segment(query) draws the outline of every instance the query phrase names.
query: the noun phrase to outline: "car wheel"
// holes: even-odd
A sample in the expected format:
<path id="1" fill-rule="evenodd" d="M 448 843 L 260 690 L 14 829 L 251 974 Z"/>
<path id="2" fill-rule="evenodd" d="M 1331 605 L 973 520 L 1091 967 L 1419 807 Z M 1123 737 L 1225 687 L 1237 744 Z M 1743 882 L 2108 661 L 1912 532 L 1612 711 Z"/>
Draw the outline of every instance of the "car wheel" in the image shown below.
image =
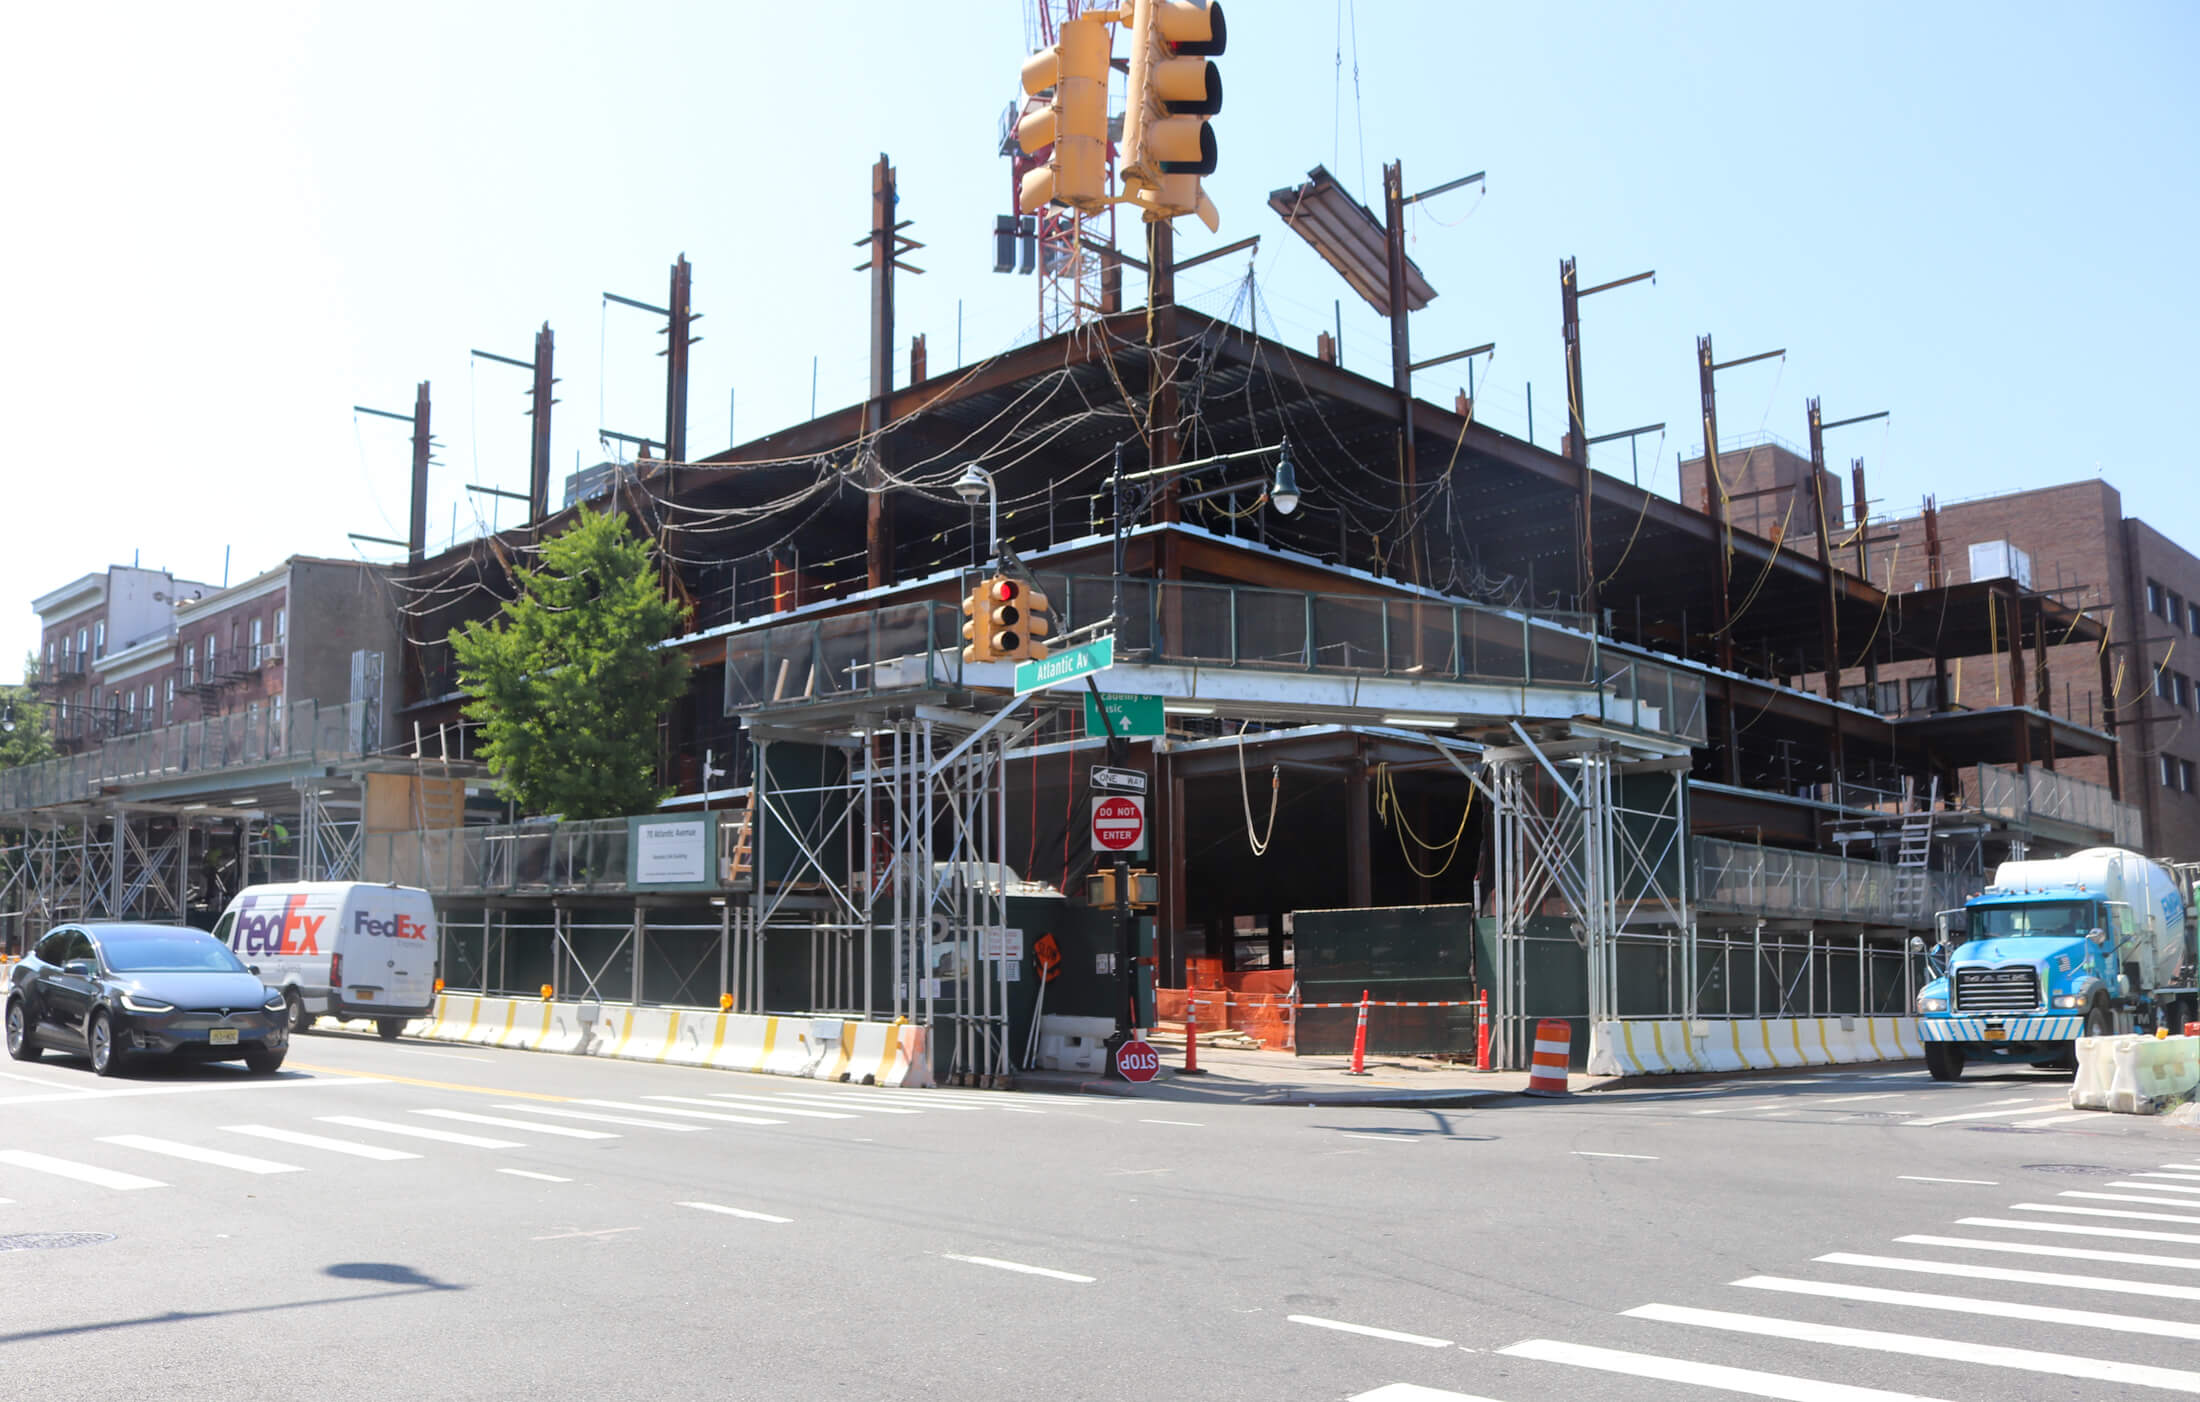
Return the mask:
<path id="1" fill-rule="evenodd" d="M 87 1033 L 87 1046 L 93 1071 L 103 1077 L 118 1076 L 127 1064 L 127 1055 L 116 1043 L 112 1020 L 106 1012 L 101 1011 L 94 1014 Z"/>
<path id="2" fill-rule="evenodd" d="M 285 990 L 289 1031 L 294 1034 L 304 1033 L 309 1030 L 314 1020 L 305 1007 L 302 996 L 296 988 L 290 988 Z"/>
<path id="3" fill-rule="evenodd" d="M 245 1059 L 248 1070 L 254 1075 L 269 1075 L 279 1070 L 284 1062 L 286 1053 L 282 1051 L 266 1052 L 247 1052 Z"/>
<path id="4" fill-rule="evenodd" d="M 32 1061 L 40 1058 L 43 1050 L 31 1030 L 29 1016 L 21 997 L 9 999 L 6 1005 L 5 1026 L 5 1038 L 7 1051 L 12 1058 L 21 1061 Z"/>
<path id="5" fill-rule="evenodd" d="M 1965 1057 L 1961 1050 L 1953 1044 L 1942 1042 L 1930 1042 L 1925 1044 L 1926 1061 L 1930 1077 L 1937 1081 L 1953 1081 L 1961 1078 L 1965 1063 Z"/>
<path id="6" fill-rule="evenodd" d="M 396 1018 L 384 1018 L 377 1021 L 377 1033 L 382 1040 L 393 1041 L 399 1038 L 405 1028 L 405 1020 Z"/>

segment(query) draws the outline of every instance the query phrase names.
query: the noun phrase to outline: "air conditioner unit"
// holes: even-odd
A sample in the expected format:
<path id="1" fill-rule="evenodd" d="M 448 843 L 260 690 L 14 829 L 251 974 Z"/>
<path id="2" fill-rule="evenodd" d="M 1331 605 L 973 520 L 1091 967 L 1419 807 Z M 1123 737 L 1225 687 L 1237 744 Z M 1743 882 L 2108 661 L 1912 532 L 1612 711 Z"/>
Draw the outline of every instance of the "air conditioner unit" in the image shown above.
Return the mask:
<path id="1" fill-rule="evenodd" d="M 263 645 L 260 650 L 262 664 L 278 663 L 282 661 L 284 657 L 285 644 L 279 641 L 274 643 Z"/>

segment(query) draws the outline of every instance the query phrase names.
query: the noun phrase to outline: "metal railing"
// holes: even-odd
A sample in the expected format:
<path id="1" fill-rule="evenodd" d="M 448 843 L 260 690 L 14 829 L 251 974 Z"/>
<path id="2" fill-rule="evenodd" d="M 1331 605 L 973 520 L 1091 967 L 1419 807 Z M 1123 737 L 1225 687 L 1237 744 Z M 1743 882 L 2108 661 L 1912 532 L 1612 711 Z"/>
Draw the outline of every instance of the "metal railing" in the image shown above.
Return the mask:
<path id="1" fill-rule="evenodd" d="M 1930 926 L 1934 911 L 1959 907 L 1977 879 L 1946 872 L 1928 872 L 1926 909 L 1903 911 L 1896 900 L 1896 868 L 1893 864 L 1699 837 L 1694 840 L 1696 880 L 1692 895 L 1697 906 L 1708 911 L 1806 919 L 1826 919 L 1886 925 Z"/>
<path id="2" fill-rule="evenodd" d="M 0 772 L 0 813 L 97 798 L 106 787 L 172 779 L 181 776 L 292 761 L 359 757 L 361 750 L 353 706 L 302 702 L 287 708 L 277 704 L 109 739 L 86 753 Z"/>
<path id="3" fill-rule="evenodd" d="M 2021 770 L 1981 764 L 1974 767 L 1976 803 L 1981 812 L 2020 823 L 2049 821 L 2099 832 L 2111 844 L 2136 849 L 2143 841 L 2141 814 L 2135 806 L 2116 800 L 2108 787 L 2036 767 Z"/>
<path id="4" fill-rule="evenodd" d="M 555 821 L 436 830 L 374 833 L 364 836 L 362 880 L 420 887 L 438 896 L 543 895 L 574 893 L 623 894 L 628 892 L 629 823 L 625 817 L 595 820 Z M 719 825 L 716 871 L 722 888 L 734 853 L 740 825 L 729 817 Z"/>
<path id="5" fill-rule="evenodd" d="M 1112 624 L 1118 658 L 1313 673 L 1346 671 L 1431 681 L 1568 688 L 1597 694 L 1599 719 L 1705 743 L 1707 732 L 1703 681 L 1691 672 L 1603 648 L 1595 637 L 1528 614 L 1473 605 L 1366 595 L 1334 595 L 1175 581 L 1123 580 L 1122 615 Z M 771 626 L 728 637 L 726 671 L 728 708 L 741 710 L 962 683 L 960 609 L 946 604 L 922 603 Z M 1119 586 L 1111 578 L 1037 576 L 1063 632 L 1109 618 Z"/>

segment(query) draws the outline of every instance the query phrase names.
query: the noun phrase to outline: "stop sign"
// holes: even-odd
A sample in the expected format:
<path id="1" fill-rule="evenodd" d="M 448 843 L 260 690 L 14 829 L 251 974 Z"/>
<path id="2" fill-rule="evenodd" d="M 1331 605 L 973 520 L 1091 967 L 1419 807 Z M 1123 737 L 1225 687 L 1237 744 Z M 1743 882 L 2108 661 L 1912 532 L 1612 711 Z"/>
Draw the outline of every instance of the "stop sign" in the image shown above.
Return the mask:
<path id="1" fill-rule="evenodd" d="M 1144 825 L 1143 800 L 1136 797 L 1114 795 L 1094 798 L 1092 816 L 1092 831 L 1095 847 L 1103 851 L 1116 852 L 1134 851 L 1141 845 Z"/>
<path id="2" fill-rule="evenodd" d="M 1160 1058 L 1152 1045 L 1142 1040 L 1130 1039 L 1122 1043 L 1118 1049 L 1116 1059 L 1117 1069 L 1124 1079 L 1134 1082 L 1147 1082 L 1153 1079 L 1160 1068 Z"/>

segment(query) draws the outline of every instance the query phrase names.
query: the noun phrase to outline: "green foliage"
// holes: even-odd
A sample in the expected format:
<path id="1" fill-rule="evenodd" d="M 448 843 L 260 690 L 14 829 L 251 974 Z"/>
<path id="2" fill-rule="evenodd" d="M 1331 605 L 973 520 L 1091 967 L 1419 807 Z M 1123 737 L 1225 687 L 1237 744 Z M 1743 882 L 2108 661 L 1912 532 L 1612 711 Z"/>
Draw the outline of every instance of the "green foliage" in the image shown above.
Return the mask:
<path id="1" fill-rule="evenodd" d="M 40 699 L 32 684 L 37 679 L 39 668 L 34 654 L 25 661 L 23 684 L 12 686 L 0 685 L 0 714 L 6 714 L 12 706 L 13 730 L 0 730 L 0 770 L 39 762 L 53 757 L 55 753 L 48 706 Z"/>
<path id="2" fill-rule="evenodd" d="M 528 813 L 587 819 L 650 812 L 670 791 L 656 782 L 659 719 L 684 690 L 688 665 L 682 654 L 655 645 L 682 630 L 683 611 L 666 596 L 646 543 L 633 538 L 623 516 L 583 509 L 573 527 L 544 543 L 540 567 L 513 569 L 519 597 L 502 605 L 498 618 L 452 631 L 451 640 L 467 700 L 463 712 L 485 727 L 483 754 L 502 793 Z"/>

